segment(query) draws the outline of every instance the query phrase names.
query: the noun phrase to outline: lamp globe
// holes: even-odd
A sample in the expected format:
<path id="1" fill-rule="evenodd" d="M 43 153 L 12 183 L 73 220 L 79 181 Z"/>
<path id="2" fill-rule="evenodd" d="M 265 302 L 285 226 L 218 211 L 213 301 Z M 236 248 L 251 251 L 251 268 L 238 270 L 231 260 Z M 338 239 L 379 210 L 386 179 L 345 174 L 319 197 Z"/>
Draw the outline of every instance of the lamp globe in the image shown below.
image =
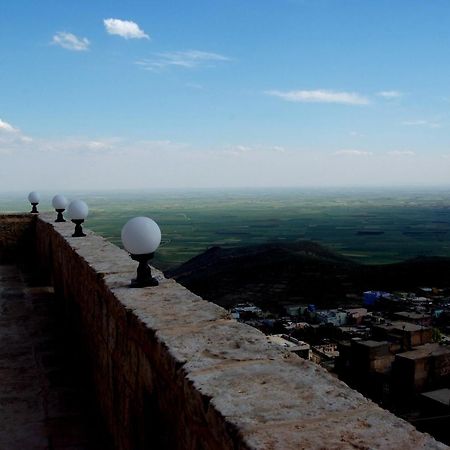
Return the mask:
<path id="1" fill-rule="evenodd" d="M 52 205 L 55 209 L 57 212 L 57 217 L 55 221 L 56 222 L 65 222 L 65 220 L 62 213 L 63 213 L 67 206 L 68 202 L 66 198 L 62 195 L 57 194 L 53 197 L 52 201 Z"/>
<path id="2" fill-rule="evenodd" d="M 68 214 L 70 219 L 73 220 L 84 220 L 87 218 L 88 214 L 89 211 L 88 206 L 84 201 L 80 200 L 74 200 L 69 204 L 68 209 Z"/>
<path id="3" fill-rule="evenodd" d="M 127 251 L 132 254 L 147 254 L 154 253 L 159 246 L 161 241 L 161 232 L 159 227 L 155 221 L 147 217 L 136 217 L 129 220 L 122 229 L 121 235 L 122 243 Z"/>
<path id="4" fill-rule="evenodd" d="M 35 207 L 39 204 L 40 200 L 40 196 L 38 192 L 34 191 L 33 191 L 29 193 L 28 198 L 29 202 L 31 203 L 32 207 L 31 213 L 37 214 L 38 212 L 37 207 Z"/>
<path id="5" fill-rule="evenodd" d="M 74 200 L 69 204 L 68 209 L 68 215 L 72 222 L 75 223 L 75 231 L 72 237 L 82 237 L 87 236 L 83 233 L 81 225 L 87 217 L 89 212 L 88 205 L 84 201 L 80 200 Z"/>
<path id="6" fill-rule="evenodd" d="M 148 263 L 153 257 L 155 252 L 159 246 L 161 241 L 161 231 L 157 223 L 148 217 L 135 217 L 127 222 L 123 228 L 121 234 L 121 238 L 125 249 L 129 252 L 132 259 L 139 262 L 136 279 L 133 279 L 130 286 L 135 287 L 156 286 L 160 283 L 151 275 L 151 269 Z"/>

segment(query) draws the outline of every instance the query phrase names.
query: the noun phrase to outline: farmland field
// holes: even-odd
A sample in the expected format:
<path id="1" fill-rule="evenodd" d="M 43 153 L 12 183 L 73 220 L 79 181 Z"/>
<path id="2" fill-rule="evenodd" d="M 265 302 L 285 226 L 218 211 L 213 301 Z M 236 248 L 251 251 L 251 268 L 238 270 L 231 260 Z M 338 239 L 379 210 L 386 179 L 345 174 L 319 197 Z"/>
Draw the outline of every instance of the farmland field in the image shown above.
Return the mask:
<path id="1" fill-rule="evenodd" d="M 294 242 L 300 240 L 312 240 L 356 261 L 369 264 L 395 262 L 421 255 L 428 256 L 450 256 L 450 189 L 430 190 L 350 190 L 310 190 L 301 189 L 233 190 L 158 191 L 144 192 L 67 193 L 68 198 L 82 198 L 89 204 L 90 212 L 86 225 L 120 246 L 120 229 L 129 218 L 140 215 L 152 217 L 160 225 L 163 235 L 163 241 L 153 263 L 162 269 L 178 265 L 214 245 L 227 246 L 249 245 L 270 242 Z M 25 195 L 14 194 L 0 194 L 0 210 L 17 212 L 30 210 Z M 40 207 L 42 211 L 50 210 L 51 194 L 43 195 Z"/>

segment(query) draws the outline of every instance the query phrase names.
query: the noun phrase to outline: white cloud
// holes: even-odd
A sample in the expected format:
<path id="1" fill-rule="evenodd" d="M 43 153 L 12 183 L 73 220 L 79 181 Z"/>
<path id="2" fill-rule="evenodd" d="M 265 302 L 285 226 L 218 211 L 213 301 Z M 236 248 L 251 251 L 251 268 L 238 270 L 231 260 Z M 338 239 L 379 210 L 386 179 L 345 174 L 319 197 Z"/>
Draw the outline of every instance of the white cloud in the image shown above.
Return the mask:
<path id="1" fill-rule="evenodd" d="M 126 39 L 150 39 L 148 35 L 134 22 L 132 21 L 110 18 L 103 21 L 107 32 L 112 35 L 117 35 L 122 37 Z"/>
<path id="2" fill-rule="evenodd" d="M 414 120 L 406 121 L 402 122 L 403 125 L 410 126 L 428 127 L 431 128 L 440 128 L 441 126 L 440 122 L 426 120 L 422 119 L 417 119 L 419 120 Z"/>
<path id="3" fill-rule="evenodd" d="M 386 99 L 394 99 L 402 97 L 405 94 L 401 93 L 403 92 L 392 90 L 388 91 L 382 91 L 377 93 L 377 95 Z"/>
<path id="4" fill-rule="evenodd" d="M 166 153 L 172 151 L 181 151 L 187 147 L 187 144 L 176 142 L 169 140 L 129 140 L 117 137 L 104 138 L 72 137 L 68 136 L 60 139 L 35 139 L 33 146 L 35 152 L 63 155 L 68 157 L 72 156 L 99 157 L 123 156 L 127 155 L 131 158 L 150 153 Z M 24 144 L 21 148 L 27 148 Z"/>
<path id="5" fill-rule="evenodd" d="M 189 50 L 185 51 L 178 51 L 161 53 L 155 54 L 155 57 L 151 59 L 145 59 L 135 62 L 147 70 L 154 71 L 158 71 L 168 67 L 180 67 L 189 69 L 204 66 L 211 66 L 213 63 L 230 61 L 231 59 L 223 55 L 216 53 L 197 50 Z"/>
<path id="6" fill-rule="evenodd" d="M 350 131 L 349 134 L 350 136 L 355 137 L 364 137 L 365 135 L 357 131 Z"/>
<path id="7" fill-rule="evenodd" d="M 243 154 L 248 153 L 254 150 L 254 148 L 250 146 L 242 145 L 234 145 L 236 146 L 232 146 L 229 150 L 231 153 L 238 154 Z"/>
<path id="8" fill-rule="evenodd" d="M 6 145 L 10 147 L 8 151 L 9 153 L 11 147 L 19 147 L 25 144 L 27 144 L 33 141 L 31 138 L 23 134 L 20 129 L 1 119 L 0 120 L 0 146 Z M 3 153 L 5 153 L 5 149 L 3 147 Z"/>
<path id="9" fill-rule="evenodd" d="M 373 153 L 369 151 L 353 149 L 344 149 L 342 150 L 336 151 L 334 154 L 338 156 L 369 156 L 373 155 Z"/>
<path id="10" fill-rule="evenodd" d="M 212 152 L 213 154 L 217 154 L 219 156 L 234 156 L 238 157 L 248 155 L 254 152 L 256 149 L 255 147 L 246 145 L 242 145 L 238 144 L 239 145 L 234 145 L 228 146 L 222 149 L 217 150 Z"/>
<path id="11" fill-rule="evenodd" d="M 165 153 L 182 151 L 190 146 L 185 143 L 181 142 L 177 142 L 170 140 L 140 140 L 142 141 L 137 141 L 133 144 L 131 144 L 131 148 L 144 154 L 150 152 L 156 152 L 161 154 Z"/>
<path id="12" fill-rule="evenodd" d="M 87 148 L 96 151 L 106 150 L 112 148 L 112 143 L 98 140 L 87 141 L 86 146 Z"/>
<path id="13" fill-rule="evenodd" d="M 191 83 L 186 83 L 186 87 L 188 87 L 195 90 L 203 90 L 204 88 L 204 86 L 198 83 L 193 83 L 189 82 Z"/>
<path id="14" fill-rule="evenodd" d="M 42 139 L 36 140 L 34 144 L 37 151 L 46 152 L 52 152 L 60 154 L 68 154 L 72 153 L 87 154 L 96 154 L 108 151 L 110 153 L 114 153 L 118 149 L 117 145 L 121 143 L 121 139 L 116 138 L 92 139 L 81 137 L 67 137 L 60 139 Z"/>
<path id="15" fill-rule="evenodd" d="M 283 146 L 277 145 L 246 145 L 238 144 L 236 145 L 230 145 L 218 150 L 212 151 L 212 153 L 221 156 L 238 156 L 263 154 L 276 153 L 282 154 L 288 152 Z"/>
<path id="16" fill-rule="evenodd" d="M 319 103 L 330 103 L 354 105 L 366 105 L 370 103 L 367 98 L 357 93 L 340 91 L 322 90 L 305 90 L 285 91 L 271 90 L 269 91 L 265 91 L 265 94 L 281 98 L 281 99 L 292 102 Z"/>
<path id="17" fill-rule="evenodd" d="M 14 127 L 10 124 L 0 119 L 0 132 L 13 133 L 15 133 L 19 131 L 18 129 Z"/>
<path id="18" fill-rule="evenodd" d="M 63 48 L 74 51 L 85 51 L 89 49 L 90 43 L 87 38 L 80 38 L 75 35 L 71 33 L 63 32 L 57 32 L 52 39 L 52 43 L 60 46 Z"/>
<path id="19" fill-rule="evenodd" d="M 394 150 L 396 151 L 392 151 L 388 152 L 388 155 L 395 156 L 414 156 L 416 153 L 414 151 L 406 150 Z"/>
<path id="20" fill-rule="evenodd" d="M 0 119 L 0 153 L 4 155 L 9 154 L 14 154 L 19 151 L 19 152 L 25 148 L 28 148 L 30 143 L 34 141 L 29 137 L 23 134 L 20 129 L 15 127 L 8 123 Z"/>
<path id="21" fill-rule="evenodd" d="M 82 188 L 86 190 L 129 189 L 221 187 L 342 186 L 386 186 L 419 184 L 428 185 L 448 185 L 448 175 L 450 167 L 450 153 L 440 152 L 418 151 L 416 156 L 403 158 L 401 164 L 394 164 L 394 159 L 385 152 L 353 149 L 344 149 L 337 152 L 340 156 L 320 149 L 291 148 L 287 149 L 273 144 L 244 142 L 233 145 L 195 146 L 158 137 L 146 140 L 93 136 L 49 138 L 35 138 L 31 144 L 21 139 L 22 133 L 2 132 L 0 136 L 0 154 L 5 156 L 0 167 L 0 189 L 29 191 L 29 186 L 36 190 L 63 191 Z"/>

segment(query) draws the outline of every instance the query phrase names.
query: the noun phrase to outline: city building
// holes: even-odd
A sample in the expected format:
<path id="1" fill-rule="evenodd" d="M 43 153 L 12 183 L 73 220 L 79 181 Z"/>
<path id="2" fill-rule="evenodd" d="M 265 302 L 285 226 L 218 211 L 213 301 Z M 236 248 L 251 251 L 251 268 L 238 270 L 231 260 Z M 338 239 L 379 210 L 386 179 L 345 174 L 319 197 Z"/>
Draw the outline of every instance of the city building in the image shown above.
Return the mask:
<path id="1" fill-rule="evenodd" d="M 436 343 L 430 343 L 420 346 L 409 351 L 397 354 L 393 366 L 393 377 L 397 392 L 403 396 L 409 396 L 413 394 L 435 389 L 446 387 L 450 385 L 450 348 Z"/>
<path id="2" fill-rule="evenodd" d="M 311 346 L 304 342 L 296 339 L 288 335 L 282 334 L 278 334 L 276 335 L 268 335 L 268 340 L 272 343 L 283 348 L 292 352 L 305 359 L 311 359 Z"/>
<path id="3" fill-rule="evenodd" d="M 426 327 L 403 321 L 394 321 L 383 324 L 378 324 L 373 326 L 373 336 L 375 340 L 387 340 L 391 342 L 395 342 L 400 346 L 398 351 L 405 351 L 417 346 L 432 342 L 432 327 Z"/>

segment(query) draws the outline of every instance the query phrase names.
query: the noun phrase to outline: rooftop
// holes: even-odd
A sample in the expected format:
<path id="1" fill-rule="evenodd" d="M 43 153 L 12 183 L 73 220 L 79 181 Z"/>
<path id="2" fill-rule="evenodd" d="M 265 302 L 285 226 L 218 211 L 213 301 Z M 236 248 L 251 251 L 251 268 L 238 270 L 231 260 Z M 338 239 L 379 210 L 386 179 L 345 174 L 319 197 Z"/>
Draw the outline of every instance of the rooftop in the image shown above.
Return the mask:
<path id="1" fill-rule="evenodd" d="M 398 317 L 404 318 L 412 320 L 417 320 L 426 319 L 430 318 L 430 315 L 421 313 L 406 311 L 401 311 L 394 314 Z"/>
<path id="2" fill-rule="evenodd" d="M 397 354 L 397 357 L 405 358 L 414 360 L 423 358 L 431 356 L 450 355 L 450 348 L 441 345 L 437 343 L 428 343 L 415 348 L 413 350 Z"/>
<path id="3" fill-rule="evenodd" d="M 268 336 L 268 338 L 271 343 L 287 348 L 292 351 L 305 350 L 310 348 L 310 345 L 302 341 L 294 340 L 296 341 L 295 343 L 293 339 L 288 339 L 282 335 L 272 335 Z"/>
<path id="4" fill-rule="evenodd" d="M 428 398 L 436 401 L 446 406 L 450 406 L 450 389 L 446 388 L 442 388 L 444 389 L 440 389 L 428 392 L 422 393 L 421 395 Z"/>
<path id="5" fill-rule="evenodd" d="M 393 321 L 393 322 L 386 324 L 380 324 L 375 326 L 378 328 L 383 328 L 387 330 L 403 331 L 410 332 L 417 332 L 428 328 L 426 327 L 408 322 L 402 321 Z"/>
<path id="6" fill-rule="evenodd" d="M 372 348 L 382 347 L 388 345 L 388 343 L 387 341 L 383 341 L 365 340 L 360 340 L 358 341 L 354 341 L 359 345 L 361 345 Z"/>

